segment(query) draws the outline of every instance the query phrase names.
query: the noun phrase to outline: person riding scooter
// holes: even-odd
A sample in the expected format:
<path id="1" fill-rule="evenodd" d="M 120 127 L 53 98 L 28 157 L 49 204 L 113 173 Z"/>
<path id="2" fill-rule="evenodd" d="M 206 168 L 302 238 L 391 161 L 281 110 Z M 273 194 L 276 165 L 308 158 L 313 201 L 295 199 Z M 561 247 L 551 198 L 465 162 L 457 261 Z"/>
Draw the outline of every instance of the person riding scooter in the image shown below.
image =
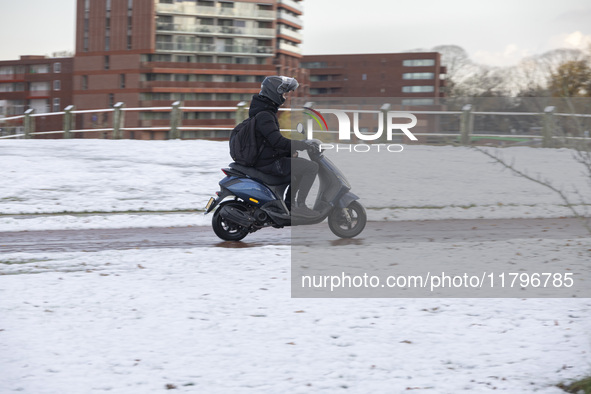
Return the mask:
<path id="1" fill-rule="evenodd" d="M 296 216 L 313 217 L 318 214 L 306 206 L 306 199 L 318 172 L 318 163 L 297 157 L 297 151 L 310 149 L 311 145 L 299 140 L 291 140 L 281 135 L 277 114 L 278 108 L 286 102 L 285 94 L 295 90 L 299 85 L 296 79 L 283 76 L 271 76 L 265 78 L 261 85 L 261 92 L 253 97 L 250 104 L 249 117 L 253 117 L 260 113 L 257 118 L 256 131 L 261 138 L 257 140 L 261 149 L 257 160 L 253 167 L 266 174 L 277 176 L 287 176 L 292 175 L 292 183 L 290 189 L 294 203 L 291 207 L 291 213 Z"/>

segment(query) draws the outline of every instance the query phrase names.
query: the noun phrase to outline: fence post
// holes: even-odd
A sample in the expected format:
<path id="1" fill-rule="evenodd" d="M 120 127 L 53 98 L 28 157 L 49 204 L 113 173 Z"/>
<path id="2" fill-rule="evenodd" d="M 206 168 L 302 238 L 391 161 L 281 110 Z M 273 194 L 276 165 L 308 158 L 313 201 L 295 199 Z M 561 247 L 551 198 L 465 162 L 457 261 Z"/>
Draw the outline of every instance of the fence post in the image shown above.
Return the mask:
<path id="1" fill-rule="evenodd" d="M 240 124 L 241 123 L 248 118 L 247 102 L 243 101 L 242 101 L 237 104 L 237 105 L 235 121 L 236 125 Z"/>
<path id="2" fill-rule="evenodd" d="M 555 146 L 553 139 L 554 129 L 554 116 L 555 106 L 548 106 L 544 109 L 543 120 L 543 137 L 542 146 L 545 148 L 550 148 Z"/>
<path id="3" fill-rule="evenodd" d="M 113 132 L 112 139 L 123 139 L 123 131 L 125 114 L 122 109 L 126 106 L 123 102 L 119 102 L 114 105 L 113 124 Z"/>
<path id="4" fill-rule="evenodd" d="M 27 139 L 31 138 L 30 133 L 34 132 L 34 120 L 31 115 L 36 111 L 33 109 L 29 109 L 25 111 L 24 116 L 24 138 Z"/>
<path id="5" fill-rule="evenodd" d="M 460 143 L 466 146 L 470 145 L 470 138 L 473 131 L 473 125 L 472 104 L 466 104 L 462 109 L 463 112 L 461 116 L 460 125 L 460 130 L 461 138 Z"/>
<path id="6" fill-rule="evenodd" d="M 171 122 L 170 124 L 171 128 L 169 136 L 169 139 L 182 139 L 182 133 L 179 128 L 182 124 L 182 109 L 181 111 L 182 101 L 177 101 L 172 104 L 171 117 Z"/>
<path id="7" fill-rule="evenodd" d="M 73 127 L 73 116 L 72 112 L 75 108 L 75 106 L 73 105 L 69 105 L 63 110 L 65 111 L 63 123 L 64 131 L 64 139 L 68 139 L 73 137 L 71 131 Z"/>

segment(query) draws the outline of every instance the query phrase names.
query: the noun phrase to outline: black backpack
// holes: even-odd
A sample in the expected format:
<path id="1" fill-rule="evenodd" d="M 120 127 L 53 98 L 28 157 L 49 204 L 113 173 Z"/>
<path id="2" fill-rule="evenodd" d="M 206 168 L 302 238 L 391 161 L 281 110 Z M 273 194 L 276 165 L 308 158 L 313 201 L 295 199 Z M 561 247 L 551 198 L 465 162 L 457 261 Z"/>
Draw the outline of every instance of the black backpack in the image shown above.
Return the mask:
<path id="1" fill-rule="evenodd" d="M 259 144 L 257 140 L 256 125 L 256 115 L 245 120 L 234 128 L 231 132 L 229 141 L 230 153 L 233 160 L 240 165 L 252 167 L 256 162 L 264 147 L 263 143 Z"/>

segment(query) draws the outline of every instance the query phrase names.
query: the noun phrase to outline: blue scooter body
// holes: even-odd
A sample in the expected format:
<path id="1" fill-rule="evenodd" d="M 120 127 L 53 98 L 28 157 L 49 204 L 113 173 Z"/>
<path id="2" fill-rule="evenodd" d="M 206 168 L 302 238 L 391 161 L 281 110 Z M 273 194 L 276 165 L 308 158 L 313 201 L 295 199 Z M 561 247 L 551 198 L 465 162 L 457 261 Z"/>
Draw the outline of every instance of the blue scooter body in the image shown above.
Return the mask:
<path id="1" fill-rule="evenodd" d="M 231 176 L 227 176 L 219 182 L 220 187 L 227 189 L 232 194 L 241 199 L 261 206 L 278 199 L 272 191 L 266 186 L 261 183 L 250 178 Z"/>

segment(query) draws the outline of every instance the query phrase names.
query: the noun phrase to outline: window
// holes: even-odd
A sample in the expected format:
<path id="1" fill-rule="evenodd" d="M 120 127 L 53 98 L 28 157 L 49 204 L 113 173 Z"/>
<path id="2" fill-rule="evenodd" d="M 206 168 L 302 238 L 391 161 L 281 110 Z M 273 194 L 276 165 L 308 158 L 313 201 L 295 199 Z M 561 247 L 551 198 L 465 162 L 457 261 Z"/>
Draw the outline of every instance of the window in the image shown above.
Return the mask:
<path id="1" fill-rule="evenodd" d="M 407 80 L 420 79 L 434 79 L 434 73 L 403 73 L 403 79 Z"/>
<path id="2" fill-rule="evenodd" d="M 127 35 L 126 46 L 127 50 L 131 50 L 132 48 L 132 31 L 133 33 L 132 24 L 132 18 L 133 0 L 128 0 L 128 4 L 127 23 Z"/>
<path id="3" fill-rule="evenodd" d="M 189 63 L 193 62 L 194 57 L 190 55 L 178 55 L 180 56 L 176 56 L 176 62 L 184 62 Z"/>
<path id="4" fill-rule="evenodd" d="M 425 93 L 434 92 L 434 86 L 405 86 L 402 88 L 402 92 L 407 93 Z"/>
<path id="5" fill-rule="evenodd" d="M 175 74 L 174 77 L 174 81 L 177 82 L 189 82 L 190 80 L 190 75 L 188 74 Z"/>
<path id="6" fill-rule="evenodd" d="M 430 98 L 422 98 L 420 99 L 406 99 L 402 100 L 402 105 L 414 106 L 425 105 L 434 105 L 434 99 Z"/>
<path id="7" fill-rule="evenodd" d="M 197 62 L 200 63 L 213 63 L 213 56 L 197 56 Z"/>
<path id="8" fill-rule="evenodd" d="M 109 93 L 111 94 L 108 94 L 108 107 L 113 107 L 115 103 L 115 98 L 113 93 Z"/>
<path id="9" fill-rule="evenodd" d="M 56 62 L 55 64 L 54 62 L 53 69 L 54 73 L 61 73 L 61 64 L 60 62 Z"/>
<path id="10" fill-rule="evenodd" d="M 328 93 L 328 89 L 326 88 L 312 88 L 311 87 L 310 92 L 311 95 L 326 94 Z"/>
<path id="11" fill-rule="evenodd" d="M 235 63 L 238 64 L 252 64 L 253 62 L 252 58 L 244 57 L 236 57 L 235 59 Z"/>
<path id="12" fill-rule="evenodd" d="M 53 83 L 53 90 L 56 91 L 60 91 L 61 89 L 61 81 L 59 80 L 55 80 Z"/>
<path id="13" fill-rule="evenodd" d="M 216 112 L 215 115 L 215 119 L 232 119 L 232 113 L 230 112 Z"/>
<path id="14" fill-rule="evenodd" d="M 105 27 L 106 31 L 105 44 L 105 51 L 109 51 L 110 49 L 110 41 L 111 15 L 111 0 L 106 0 L 106 14 Z"/>
<path id="15" fill-rule="evenodd" d="M 32 65 L 30 68 L 30 73 L 33 74 L 45 74 L 50 72 L 50 69 L 49 64 L 43 64 L 41 65 Z"/>
<path id="16" fill-rule="evenodd" d="M 126 87 L 126 75 L 124 74 L 120 74 L 120 88 L 123 89 Z"/>
<path id="17" fill-rule="evenodd" d="M 365 80 L 363 81 L 367 80 L 367 74 L 362 74 L 362 80 Z"/>
<path id="18" fill-rule="evenodd" d="M 60 110 L 60 98 L 54 98 L 53 101 L 53 112 L 59 112 Z"/>
<path id="19" fill-rule="evenodd" d="M 83 75 L 82 78 L 82 87 L 81 85 L 82 90 L 87 90 L 88 88 L 88 77 L 87 75 Z"/>
<path id="20" fill-rule="evenodd" d="M 159 0 L 159 3 L 164 4 L 173 4 L 173 0 Z"/>
<path id="21" fill-rule="evenodd" d="M 219 2 L 221 3 L 221 7 L 224 8 L 234 8 L 234 3 L 232 2 Z"/>
<path id="22" fill-rule="evenodd" d="M 403 66 L 414 67 L 419 67 L 434 66 L 435 64 L 435 60 L 433 59 L 415 59 L 411 60 L 404 60 L 403 62 Z"/>
<path id="23" fill-rule="evenodd" d="M 110 68 L 110 59 L 109 55 L 105 55 L 107 56 L 104 56 L 104 68 L 105 70 L 109 70 Z"/>
<path id="24" fill-rule="evenodd" d="M 303 62 L 302 64 L 301 62 L 301 67 L 304 68 L 312 69 L 313 68 L 325 68 L 327 67 L 327 63 L 325 62 Z"/>

